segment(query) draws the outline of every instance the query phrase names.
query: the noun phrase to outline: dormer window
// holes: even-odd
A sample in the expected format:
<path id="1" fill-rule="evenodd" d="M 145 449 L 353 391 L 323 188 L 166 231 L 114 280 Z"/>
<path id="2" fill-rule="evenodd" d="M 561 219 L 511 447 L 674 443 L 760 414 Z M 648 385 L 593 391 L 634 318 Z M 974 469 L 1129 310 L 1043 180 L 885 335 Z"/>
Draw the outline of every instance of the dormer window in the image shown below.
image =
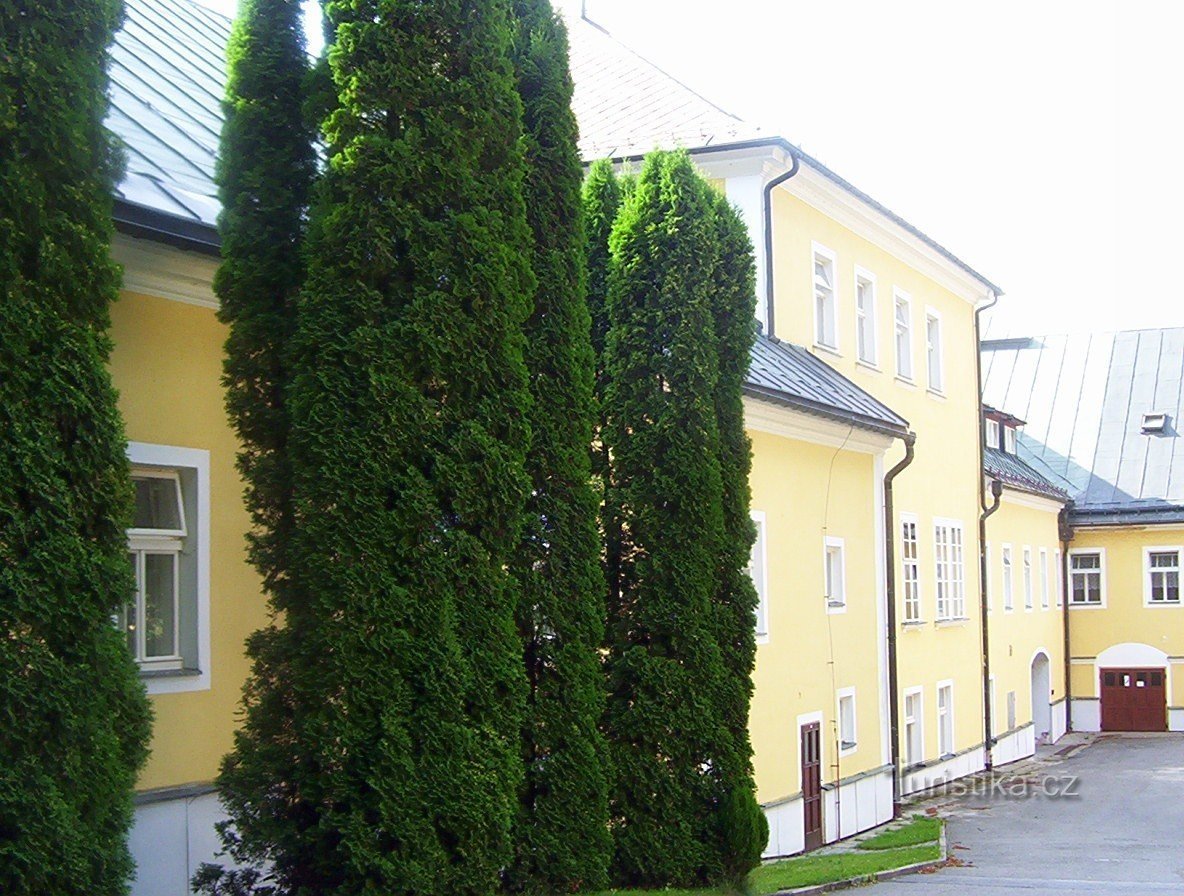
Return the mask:
<path id="1" fill-rule="evenodd" d="M 997 449 L 1000 447 L 1000 427 L 998 421 L 991 419 L 987 419 L 985 423 L 985 443 L 987 447 Z"/>
<path id="2" fill-rule="evenodd" d="M 1009 454 L 1016 454 L 1017 446 L 1016 428 L 1004 425 L 1003 430 L 1004 443 L 1003 441 L 1003 450 Z"/>
<path id="3" fill-rule="evenodd" d="M 1141 433 L 1148 435 L 1156 435 L 1165 433 L 1167 429 L 1167 414 L 1163 412 L 1145 413 L 1142 418 Z"/>

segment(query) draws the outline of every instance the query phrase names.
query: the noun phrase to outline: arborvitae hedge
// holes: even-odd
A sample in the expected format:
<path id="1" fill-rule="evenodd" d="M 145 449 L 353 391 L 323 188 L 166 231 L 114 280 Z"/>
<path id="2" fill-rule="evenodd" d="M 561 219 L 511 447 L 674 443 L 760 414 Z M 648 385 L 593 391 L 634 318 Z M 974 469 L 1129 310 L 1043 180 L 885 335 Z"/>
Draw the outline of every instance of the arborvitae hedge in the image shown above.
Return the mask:
<path id="1" fill-rule="evenodd" d="M 293 535 L 292 486 L 287 448 L 289 427 L 284 395 L 291 376 L 288 353 L 295 325 L 295 299 L 303 278 L 303 234 L 315 164 L 311 132 L 301 118 L 308 70 L 299 0 L 245 0 L 233 27 L 227 53 L 229 67 L 218 175 L 222 211 L 219 222 L 223 261 L 214 281 L 222 320 L 229 325 L 223 377 L 231 423 L 240 440 L 238 466 L 246 484 L 245 500 L 255 526 L 249 537 L 251 560 L 261 576 L 276 620 L 248 640 L 247 653 L 254 665 L 245 689 L 244 718 L 231 753 L 224 758 L 219 779 L 220 796 L 236 827 L 223 838 L 237 862 L 266 863 L 274 857 L 277 830 L 292 824 L 288 773 L 303 758 L 293 737 L 285 660 L 295 634 L 283 624 L 291 599 L 286 549 Z M 216 893 L 242 876 L 206 866 L 194 881 Z"/>
<path id="2" fill-rule="evenodd" d="M 323 125 L 329 156 L 309 221 L 307 277 L 299 298 L 287 398 L 293 500 L 283 656 L 288 768 L 267 797 L 287 804 L 282 817 L 267 830 L 280 892 L 488 894 L 512 858 L 510 834 L 521 784 L 522 651 L 515 627 L 516 593 L 507 567 L 519 542 L 528 482 L 524 469 L 530 403 L 522 332 L 534 287 L 522 190 L 521 109 L 510 59 L 511 25 L 505 3 L 460 4 L 443 0 L 329 3 L 334 107 Z"/>
<path id="3" fill-rule="evenodd" d="M 593 366 L 589 316 L 584 295 L 584 255 L 581 203 L 582 171 L 577 149 L 577 125 L 571 107 L 572 83 L 568 67 L 566 31 L 547 0 L 514 0 L 517 30 L 514 56 L 524 113 L 527 213 L 533 236 L 533 268 L 538 281 L 533 312 L 526 325 L 528 366 L 532 400 L 532 442 L 526 465 L 532 481 L 526 523 L 514 568 L 521 584 L 518 620 L 528 686 L 521 745 L 525 775 L 515 833 L 515 859 L 508 880 L 510 888 L 548 894 L 605 887 L 611 843 L 608 831 L 606 748 L 598 726 L 605 703 L 599 650 L 604 636 L 604 589 L 597 524 L 598 500 L 592 488 L 589 452 L 594 421 Z"/>
<path id="4" fill-rule="evenodd" d="M 0 340 L 0 634 L 0 893 L 122 895 L 133 867 L 126 843 L 135 777 L 146 756 L 150 725 L 149 708 L 123 634 L 111 620 L 132 589 L 125 530 L 132 510 L 126 443 L 109 372 L 109 305 L 117 297 L 120 273 L 110 257 L 112 194 L 118 156 L 102 124 L 107 108 L 107 50 L 123 12 L 115 0 L 43 0 L 34 4 L 5 4 L 0 10 Z"/>
<path id="5" fill-rule="evenodd" d="M 720 879 L 726 872 L 719 844 L 719 810 L 731 739 L 722 710 L 730 691 L 727 666 L 718 639 L 719 558 L 726 553 L 716 393 L 720 373 L 715 331 L 713 259 L 717 241 L 713 194 L 685 154 L 656 153 L 647 158 L 634 191 L 622 209 L 613 231 L 606 358 L 605 440 L 613 456 L 606 501 L 609 520 L 620 531 L 618 589 L 609 596 L 609 701 L 605 721 L 616 778 L 611 801 L 615 839 L 614 875 L 619 884 L 688 886 Z"/>

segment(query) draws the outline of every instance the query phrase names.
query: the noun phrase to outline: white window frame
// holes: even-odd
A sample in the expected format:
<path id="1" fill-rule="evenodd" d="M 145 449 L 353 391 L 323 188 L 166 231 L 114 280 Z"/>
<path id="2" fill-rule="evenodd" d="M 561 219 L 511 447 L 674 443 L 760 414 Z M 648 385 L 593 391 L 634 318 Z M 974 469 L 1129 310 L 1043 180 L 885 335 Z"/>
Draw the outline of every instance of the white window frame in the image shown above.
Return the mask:
<path id="1" fill-rule="evenodd" d="M 920 687 L 912 687 L 904 690 L 902 711 L 904 742 L 904 767 L 909 768 L 925 761 L 924 716 L 924 689 Z M 909 710 L 911 698 L 915 698 L 916 712 L 911 714 Z M 910 725 L 914 727 L 910 736 Z"/>
<path id="2" fill-rule="evenodd" d="M 954 703 L 954 684 L 952 680 L 938 681 L 936 688 L 937 726 L 937 757 L 945 757 L 952 756 L 955 752 Z M 944 711 L 943 710 L 943 691 L 946 695 Z"/>
<path id="3" fill-rule="evenodd" d="M 1003 450 L 1007 453 L 1013 455 L 1017 455 L 1017 443 L 1018 437 L 1016 427 L 1004 425 L 1003 428 Z"/>
<path id="4" fill-rule="evenodd" d="M 847 756 L 858 750 L 856 687 L 846 687 L 836 690 L 836 725 L 838 733 L 839 756 Z M 843 706 L 845 701 L 849 701 L 850 711 L 850 731 L 845 730 Z"/>
<path id="5" fill-rule="evenodd" d="M 934 539 L 935 601 L 937 622 L 966 620 L 965 593 L 965 531 L 961 521 L 945 518 L 934 518 Z M 943 532 L 947 538 L 942 538 Z"/>
<path id="6" fill-rule="evenodd" d="M 921 598 L 919 540 L 919 520 L 915 514 L 901 513 L 901 574 L 903 605 L 903 621 L 907 624 L 919 624 L 924 621 L 921 614 Z M 913 559 L 907 556 L 906 546 L 910 540 L 905 536 L 909 526 L 912 532 Z"/>
<path id="7" fill-rule="evenodd" d="M 1069 607 L 1074 610 L 1097 609 L 1104 609 L 1107 605 L 1107 565 L 1105 548 L 1096 548 L 1069 549 Z M 1098 570 L 1088 570 L 1089 574 L 1097 571 L 1099 579 L 1099 594 L 1100 600 L 1096 602 L 1076 602 L 1072 599 L 1075 592 L 1074 580 L 1078 572 L 1073 567 L 1073 558 L 1084 555 L 1096 555 L 1099 560 Z"/>
<path id="8" fill-rule="evenodd" d="M 1181 561 L 1184 557 L 1184 548 L 1177 545 L 1168 546 L 1144 546 L 1143 551 L 1143 564 L 1144 606 L 1150 608 L 1177 607 L 1184 606 L 1180 593 L 1181 580 L 1184 576 L 1184 566 Z M 1158 600 L 1153 600 L 1154 590 L 1153 583 L 1156 572 L 1175 572 L 1177 577 L 1177 597 L 1176 601 Z M 1151 567 L 1151 554 L 1156 553 L 1172 553 L 1176 554 L 1176 567 L 1157 567 L 1154 571 Z"/>
<path id="9" fill-rule="evenodd" d="M 928 390 L 938 394 L 944 394 L 944 369 L 943 328 L 941 313 L 928 305 L 925 310 L 926 369 Z M 933 327 L 936 328 L 936 339 L 934 339 Z"/>
<path id="10" fill-rule="evenodd" d="M 1062 554 L 1060 549 L 1054 549 L 1054 568 L 1055 606 L 1059 608 L 1063 606 L 1063 575 Z"/>
<path id="11" fill-rule="evenodd" d="M 1048 610 L 1050 606 L 1048 562 L 1048 552 L 1046 548 L 1040 548 L 1039 550 L 1041 607 L 1042 610 Z"/>
<path id="12" fill-rule="evenodd" d="M 845 543 L 843 537 L 825 536 L 823 550 L 823 570 L 824 598 L 828 613 L 846 613 L 847 605 L 846 572 L 845 563 Z M 834 586 L 830 574 L 831 569 L 830 564 L 832 555 L 838 555 L 838 596 L 831 592 Z"/>
<path id="13" fill-rule="evenodd" d="M 1000 425 L 998 421 L 993 419 L 987 419 L 985 422 L 985 443 L 987 447 L 993 448 L 998 450 L 1001 446 L 1000 437 Z"/>
<path id="14" fill-rule="evenodd" d="M 1024 545 L 1022 551 L 1022 576 L 1024 603 L 1025 612 L 1031 612 L 1034 608 L 1034 590 L 1032 570 L 1032 551 L 1030 546 Z"/>
<path id="15" fill-rule="evenodd" d="M 186 536 L 193 544 L 185 549 L 195 552 L 196 590 L 191 599 L 195 600 L 196 647 L 197 671 L 178 670 L 155 676 L 146 668 L 145 685 L 149 695 L 210 690 L 211 685 L 210 618 L 210 453 L 206 450 L 129 441 L 126 452 L 130 465 L 138 471 L 147 468 L 163 471 L 185 472 L 193 477 L 194 485 L 191 507 L 194 524 L 186 529 Z M 129 541 L 139 537 L 134 529 L 129 534 Z"/>
<path id="16" fill-rule="evenodd" d="M 127 603 L 134 603 L 136 625 L 131 629 L 134 642 L 133 655 L 141 672 L 177 671 L 182 669 L 184 661 L 181 651 L 181 628 L 182 602 L 180 569 L 182 549 L 187 533 L 184 502 L 179 471 L 147 467 L 133 467 L 130 474 L 133 480 L 154 479 L 171 483 L 180 523 L 179 527 L 170 529 L 133 526 L 127 530 L 128 542 L 127 549 L 134 565 L 135 591 L 131 601 L 124 603 L 119 612 L 120 629 L 128 633 Z M 172 654 L 148 657 L 146 653 L 146 624 L 147 614 L 145 584 L 147 576 L 146 565 L 148 556 L 166 556 L 171 558 L 172 570 L 172 630 L 170 639 L 174 650 Z"/>
<path id="17" fill-rule="evenodd" d="M 898 288 L 893 289 L 893 340 L 896 376 L 900 379 L 912 384 L 914 380 L 913 357 L 913 342 L 912 299 L 910 294 Z M 898 311 L 900 305 L 904 305 L 904 321 L 899 320 Z M 902 328 L 904 347 L 902 352 Z"/>
<path id="18" fill-rule="evenodd" d="M 1003 580 L 1002 586 L 1003 596 L 1003 611 L 1007 613 L 1013 612 L 1014 608 L 1014 557 L 1012 545 L 1004 542 L 1001 546 L 1001 569 Z"/>
<path id="19" fill-rule="evenodd" d="M 812 288 L 811 292 L 814 318 L 814 345 L 828 351 L 838 353 L 840 350 L 838 300 L 838 267 L 836 253 L 828 248 L 814 241 L 812 245 L 810 272 Z M 825 342 L 824 319 L 819 316 L 819 289 L 829 289 L 830 293 L 829 305 L 830 323 L 833 329 L 833 343 Z M 819 260 L 824 261 L 829 269 L 831 280 L 829 287 L 819 282 L 814 270 Z"/>
<path id="20" fill-rule="evenodd" d="M 878 369 L 877 310 L 877 282 L 874 274 L 856 265 L 854 273 L 855 288 L 854 293 L 856 328 L 856 354 L 858 363 Z M 860 305 L 861 287 L 865 287 L 870 307 L 865 308 Z"/>
<path id="21" fill-rule="evenodd" d="M 767 525 L 766 514 L 759 510 L 750 510 L 750 516 L 756 530 L 756 535 L 751 549 L 748 570 L 758 597 L 758 602 L 755 612 L 755 634 L 757 644 L 768 643 L 769 637 L 768 579 L 767 562 Z"/>

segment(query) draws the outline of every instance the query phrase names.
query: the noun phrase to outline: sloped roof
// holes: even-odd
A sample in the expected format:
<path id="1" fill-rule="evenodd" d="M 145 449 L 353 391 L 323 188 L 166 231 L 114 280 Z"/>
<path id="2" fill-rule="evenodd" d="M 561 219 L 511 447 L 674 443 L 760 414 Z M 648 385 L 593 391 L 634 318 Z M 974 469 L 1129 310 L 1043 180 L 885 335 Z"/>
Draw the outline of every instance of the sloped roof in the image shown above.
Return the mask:
<path id="1" fill-rule="evenodd" d="M 984 472 L 991 478 L 1000 480 L 1008 486 L 1063 502 L 1068 501 L 1068 493 L 1043 476 L 1017 456 L 1009 454 L 997 448 L 987 447 L 984 451 Z"/>
<path id="2" fill-rule="evenodd" d="M 908 430 L 908 423 L 891 409 L 802 347 L 760 334 L 754 346 L 745 389 L 750 395 L 794 408 L 798 410 L 894 436 L 903 436 Z"/>
<path id="3" fill-rule="evenodd" d="M 985 402 L 1029 421 L 1019 437 L 1019 456 L 1041 474 L 1062 485 L 1075 501 L 1074 521 L 1184 521 L 1184 441 L 1176 430 L 1184 407 L 1184 327 L 1068 336 L 1051 336 L 983 341 L 982 350 Z M 1142 434 L 1143 414 L 1163 411 L 1169 418 L 1163 434 Z"/>

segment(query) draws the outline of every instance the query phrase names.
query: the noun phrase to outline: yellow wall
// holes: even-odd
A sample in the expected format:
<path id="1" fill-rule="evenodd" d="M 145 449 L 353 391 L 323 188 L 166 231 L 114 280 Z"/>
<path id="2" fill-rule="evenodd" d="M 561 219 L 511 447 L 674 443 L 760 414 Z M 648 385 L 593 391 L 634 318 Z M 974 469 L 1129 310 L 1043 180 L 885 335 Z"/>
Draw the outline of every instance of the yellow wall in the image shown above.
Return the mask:
<path id="1" fill-rule="evenodd" d="M 129 440 L 210 451 L 210 520 L 211 689 L 204 691 L 156 695 L 152 699 L 155 718 L 151 757 L 138 783 L 144 789 L 213 779 L 222 756 L 231 747 L 234 719 L 248 665 L 242 646 L 247 635 L 267 621 L 258 578 L 246 562 L 243 534 L 250 524 L 242 500 L 242 484 L 234 465 L 236 442 L 226 420 L 220 377 L 225 328 L 217 322 L 214 310 L 176 301 L 125 292 L 112 311 L 114 348 L 111 367 Z"/>
<path id="2" fill-rule="evenodd" d="M 994 735 L 1000 736 L 1008 732 L 1007 693 L 1014 691 L 1016 696 L 1016 727 L 1032 722 L 1032 663 L 1039 651 L 1049 658 L 1049 679 L 1054 703 L 1064 699 L 1064 616 L 1056 568 L 1060 550 L 1058 523 L 1059 504 L 1006 489 L 999 509 L 987 520 L 989 621 L 991 673 L 995 679 Z M 1010 545 L 1012 557 L 1012 611 L 1004 610 L 1003 545 Z M 1031 550 L 1032 610 L 1025 609 L 1023 566 L 1024 547 Z M 1047 564 L 1048 607 L 1044 607 L 1041 590 L 1041 549 Z"/>
<path id="3" fill-rule="evenodd" d="M 750 432 L 753 444 L 752 509 L 766 513 L 769 617 L 769 638 L 758 647 L 750 725 L 754 750 L 758 798 L 767 804 L 793 795 L 800 790 L 798 715 L 822 712 L 823 782 L 844 778 L 882 765 L 880 689 L 877 667 L 877 638 L 873 456 L 760 432 Z M 847 605 L 845 613 L 828 613 L 824 596 L 824 533 L 844 539 Z M 841 757 L 836 776 L 836 689 L 856 687 L 857 750 Z"/>

